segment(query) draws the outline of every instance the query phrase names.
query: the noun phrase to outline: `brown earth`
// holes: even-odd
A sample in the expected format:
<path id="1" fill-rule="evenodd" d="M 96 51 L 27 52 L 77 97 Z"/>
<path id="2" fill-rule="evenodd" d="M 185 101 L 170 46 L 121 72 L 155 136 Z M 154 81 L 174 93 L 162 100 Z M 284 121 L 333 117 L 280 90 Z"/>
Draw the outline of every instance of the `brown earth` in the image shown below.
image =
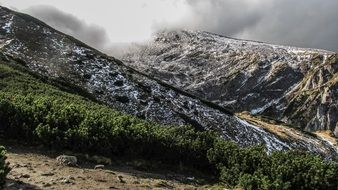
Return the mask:
<path id="1" fill-rule="evenodd" d="M 80 162 L 77 167 L 71 167 L 58 165 L 56 158 L 59 154 L 41 148 L 17 145 L 6 145 L 8 160 L 12 169 L 7 178 L 5 189 L 9 190 L 24 189 L 134 189 L 184 189 L 188 190 L 207 189 L 221 189 L 217 186 L 205 185 L 205 182 L 201 183 L 202 179 L 191 176 L 193 175 L 177 174 L 180 172 L 163 171 L 159 172 L 147 171 L 140 171 L 131 166 L 127 163 L 121 164 L 113 164 L 109 166 L 105 166 L 104 169 L 94 169 L 95 164 L 80 160 Z"/>

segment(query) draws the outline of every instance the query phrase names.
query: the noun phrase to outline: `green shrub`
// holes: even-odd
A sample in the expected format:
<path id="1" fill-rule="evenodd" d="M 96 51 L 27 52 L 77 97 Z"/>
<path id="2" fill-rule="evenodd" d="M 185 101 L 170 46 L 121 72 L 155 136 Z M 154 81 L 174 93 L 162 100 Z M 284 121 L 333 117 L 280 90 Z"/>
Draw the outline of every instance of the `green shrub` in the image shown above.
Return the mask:
<path id="1" fill-rule="evenodd" d="M 10 170 L 9 165 L 8 161 L 7 163 L 6 160 L 6 152 L 4 147 L 2 146 L 0 146 L 0 188 L 2 188 L 5 183 L 6 177 Z"/>
<path id="2" fill-rule="evenodd" d="M 218 140 L 208 152 L 208 157 L 211 163 L 215 164 L 219 172 L 220 179 L 230 185 L 234 186 L 239 184 L 245 189 L 271 189 L 275 190 L 290 189 L 337 189 L 338 185 L 338 166 L 337 162 L 329 161 L 325 161 L 321 158 L 308 153 L 297 151 L 283 151 L 275 152 L 270 155 L 267 155 L 263 147 L 239 148 L 235 145 L 221 140 Z"/>
<path id="3" fill-rule="evenodd" d="M 248 148 L 240 148 L 233 143 L 222 140 L 216 132 L 206 131 L 197 131 L 188 126 L 183 127 L 165 126 L 139 119 L 129 115 L 123 114 L 104 105 L 98 104 L 80 96 L 64 92 L 27 74 L 16 71 L 0 63 L 0 73 L 2 77 L 0 81 L 0 129 L 6 138 L 12 138 L 24 140 L 30 142 L 37 142 L 55 148 L 64 148 L 80 152 L 104 155 L 110 157 L 130 157 L 136 159 L 152 160 L 174 165 L 183 164 L 217 176 L 223 182 L 231 186 L 239 185 L 246 189 L 338 189 L 338 162 L 325 161 L 318 157 L 307 153 L 292 151 L 276 152 L 270 155 L 266 153 L 264 146 L 259 146 Z"/>

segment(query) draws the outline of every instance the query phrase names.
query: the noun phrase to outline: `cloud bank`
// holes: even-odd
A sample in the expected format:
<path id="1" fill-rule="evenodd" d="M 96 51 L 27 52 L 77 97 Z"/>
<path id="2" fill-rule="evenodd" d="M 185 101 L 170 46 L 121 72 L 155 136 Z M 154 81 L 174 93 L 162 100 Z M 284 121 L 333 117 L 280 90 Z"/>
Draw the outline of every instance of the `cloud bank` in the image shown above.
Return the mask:
<path id="1" fill-rule="evenodd" d="M 280 44 L 314 48 L 320 48 L 338 51 L 338 1 L 334 0 L 241 0 L 212 0 L 208 1 L 202 0 L 185 0 L 191 6 L 191 14 L 180 23 L 177 23 L 177 27 L 186 27 L 192 29 L 205 30 L 211 32 L 228 36 Z"/>
<path id="2" fill-rule="evenodd" d="M 227 36 L 251 40 L 262 41 L 277 44 L 313 48 L 317 48 L 338 51 L 338 1 L 334 0 L 232 0 L 174 0 L 170 1 L 178 7 L 187 6 L 186 14 L 179 19 L 169 21 L 154 21 L 150 31 L 154 32 L 165 29 L 189 29 L 206 31 Z M 113 42 L 108 43 L 110 38 L 104 25 L 99 26 L 87 23 L 73 15 L 69 14 L 50 6 L 34 6 L 25 11 L 34 16 L 44 21 L 50 25 L 83 41 L 94 47 L 109 53 L 112 49 L 117 50 Z M 143 24 L 137 23 L 132 23 L 132 19 L 126 19 L 130 22 L 124 24 L 130 25 L 132 30 L 140 30 Z M 131 18 L 137 16 L 126 10 L 125 18 L 121 17 L 121 19 Z M 158 0 L 164 2 L 168 3 L 168 0 Z M 94 8 L 91 14 L 95 14 Z M 163 6 L 158 9 L 165 9 Z M 115 30 L 119 30 L 118 25 Z M 158 10 L 159 14 L 162 10 Z"/>
<path id="3" fill-rule="evenodd" d="M 34 6 L 24 11 L 31 15 L 38 18 L 46 23 L 51 26 L 84 42 L 94 47 L 102 50 L 110 41 L 106 31 L 103 27 L 92 24 L 88 24 L 83 20 L 78 19 L 77 17 L 71 14 L 62 11 L 54 7 L 50 6 Z"/>

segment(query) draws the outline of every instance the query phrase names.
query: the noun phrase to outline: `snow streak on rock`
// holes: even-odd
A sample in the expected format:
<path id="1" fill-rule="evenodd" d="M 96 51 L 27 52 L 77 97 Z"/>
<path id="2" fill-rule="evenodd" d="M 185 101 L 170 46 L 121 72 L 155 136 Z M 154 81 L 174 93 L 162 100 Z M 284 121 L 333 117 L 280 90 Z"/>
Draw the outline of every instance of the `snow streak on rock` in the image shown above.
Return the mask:
<path id="1" fill-rule="evenodd" d="M 234 39 L 212 34 L 205 32 L 185 31 L 159 32 L 150 43 L 140 44 L 132 49 L 121 58 L 130 66 L 196 95 L 238 112 L 248 111 L 254 114 L 262 114 L 278 120 L 282 120 L 291 124 L 309 131 L 330 130 L 338 135 L 338 71 L 338 58 L 337 53 L 323 50 L 309 49 L 275 45 L 259 42 Z"/>

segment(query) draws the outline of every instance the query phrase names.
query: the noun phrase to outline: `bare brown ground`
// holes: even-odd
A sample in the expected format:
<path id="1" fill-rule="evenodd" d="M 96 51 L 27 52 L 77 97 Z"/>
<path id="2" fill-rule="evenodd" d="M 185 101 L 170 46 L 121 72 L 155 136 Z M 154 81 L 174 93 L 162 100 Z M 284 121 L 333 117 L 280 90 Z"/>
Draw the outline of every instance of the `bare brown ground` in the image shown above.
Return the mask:
<path id="1" fill-rule="evenodd" d="M 161 172 L 147 172 L 137 170 L 133 167 L 121 164 L 117 165 L 105 166 L 104 169 L 94 169 L 95 164 L 86 162 L 80 163 L 78 167 L 70 167 L 58 165 L 55 158 L 59 154 L 46 151 L 41 148 L 15 145 L 6 145 L 8 160 L 12 169 L 8 176 L 7 182 L 4 188 L 9 190 L 24 189 L 63 189 L 67 190 L 78 189 L 129 189 L 133 190 L 138 189 L 184 189 L 188 190 L 201 189 L 220 189 L 216 186 L 202 185 L 198 183 L 198 179 L 191 179 L 192 176 L 165 171 Z"/>

